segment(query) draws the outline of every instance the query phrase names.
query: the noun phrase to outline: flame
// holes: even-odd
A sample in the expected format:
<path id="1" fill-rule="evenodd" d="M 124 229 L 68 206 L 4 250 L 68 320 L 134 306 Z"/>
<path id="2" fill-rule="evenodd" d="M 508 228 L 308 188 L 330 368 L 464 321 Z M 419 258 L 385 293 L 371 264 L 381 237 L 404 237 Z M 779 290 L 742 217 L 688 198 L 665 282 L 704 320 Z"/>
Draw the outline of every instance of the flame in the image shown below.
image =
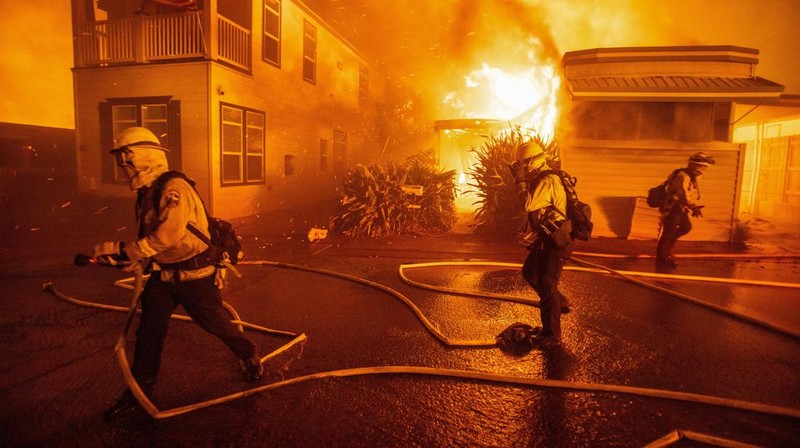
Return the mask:
<path id="1" fill-rule="evenodd" d="M 549 63 L 540 63 L 521 70 L 508 71 L 485 62 L 479 67 L 464 77 L 464 88 L 458 92 L 448 92 L 443 99 L 443 103 L 453 109 L 462 118 L 487 118 L 505 120 L 529 133 L 535 133 L 548 140 L 554 136 L 557 117 L 557 101 L 561 80 L 556 67 Z"/>

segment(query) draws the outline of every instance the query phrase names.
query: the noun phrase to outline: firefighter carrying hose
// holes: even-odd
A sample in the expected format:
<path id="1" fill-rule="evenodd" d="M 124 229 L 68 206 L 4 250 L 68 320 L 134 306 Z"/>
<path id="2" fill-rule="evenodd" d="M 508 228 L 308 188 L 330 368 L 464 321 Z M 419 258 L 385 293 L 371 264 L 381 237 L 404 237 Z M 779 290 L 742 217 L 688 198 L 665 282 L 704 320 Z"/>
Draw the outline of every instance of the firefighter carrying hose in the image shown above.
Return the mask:
<path id="1" fill-rule="evenodd" d="M 691 231 L 692 225 L 689 215 L 695 218 L 703 217 L 701 210 L 704 206 L 698 204 L 700 198 L 699 179 L 709 166 L 715 164 L 715 159 L 704 152 L 696 152 L 688 160 L 687 167 L 674 171 L 667 183 L 667 198 L 660 210 L 661 227 L 657 245 L 656 262 L 658 267 L 673 268 L 677 266 L 673 252 L 674 246 L 678 239 Z"/>
<path id="2" fill-rule="evenodd" d="M 256 345 L 232 324 L 223 308 L 220 290 L 224 286 L 225 270 L 217 266 L 216 252 L 186 226 L 192 225 L 208 238 L 208 220 L 203 202 L 193 187 L 182 177 L 170 177 L 162 184 L 156 180 L 169 170 L 165 148 L 161 147 L 158 138 L 146 128 L 134 127 L 123 130 L 115 141 L 115 147 L 111 152 L 129 180 L 131 189 L 137 192 L 136 211 L 138 238 L 132 242 L 109 241 L 94 246 L 93 256 L 108 263 L 142 263 L 151 274 L 141 294 L 141 318 L 136 334 L 135 348 L 131 372 L 146 395 L 150 396 L 156 383 L 164 341 L 172 312 L 178 305 L 182 306 L 195 323 L 218 338 L 240 359 L 243 371 L 248 381 L 255 382 L 261 378 L 263 371 Z M 122 395 L 104 414 L 105 420 L 114 420 L 137 410 L 140 406 L 128 388 Z"/>

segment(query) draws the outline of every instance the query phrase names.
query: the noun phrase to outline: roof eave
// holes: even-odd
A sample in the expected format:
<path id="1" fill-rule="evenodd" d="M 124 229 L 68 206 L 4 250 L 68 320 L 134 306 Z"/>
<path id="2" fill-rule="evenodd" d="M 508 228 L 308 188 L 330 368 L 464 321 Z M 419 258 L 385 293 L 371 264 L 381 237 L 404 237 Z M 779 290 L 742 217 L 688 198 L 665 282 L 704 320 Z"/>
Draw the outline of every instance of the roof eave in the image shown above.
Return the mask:
<path id="1" fill-rule="evenodd" d="M 669 102 L 743 102 L 771 100 L 777 101 L 780 96 L 780 92 L 742 92 L 738 93 L 726 92 L 642 92 L 620 91 L 573 91 L 569 93 L 574 101 L 646 101 Z"/>

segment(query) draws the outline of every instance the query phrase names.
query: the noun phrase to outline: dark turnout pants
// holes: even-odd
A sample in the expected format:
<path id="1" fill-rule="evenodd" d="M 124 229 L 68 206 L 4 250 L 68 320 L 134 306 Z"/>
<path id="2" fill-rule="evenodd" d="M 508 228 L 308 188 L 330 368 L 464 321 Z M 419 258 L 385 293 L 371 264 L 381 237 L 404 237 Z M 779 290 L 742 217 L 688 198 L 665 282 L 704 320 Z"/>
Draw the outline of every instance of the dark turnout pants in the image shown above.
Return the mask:
<path id="1" fill-rule="evenodd" d="M 241 360 L 247 360 L 257 355 L 255 344 L 251 341 L 231 323 L 230 317 L 222 306 L 221 292 L 214 283 L 214 275 L 200 279 L 173 283 L 162 282 L 159 278 L 158 272 L 154 272 L 150 277 L 141 295 L 141 318 L 136 334 L 135 349 L 131 371 L 134 377 L 146 394 L 150 394 L 157 380 L 164 341 L 166 336 L 171 315 L 178 305 L 182 305 L 187 314 L 203 329 L 216 336 Z"/>
<path id="2" fill-rule="evenodd" d="M 561 325 L 560 321 L 562 307 L 568 306 L 567 298 L 557 288 L 565 261 L 571 251 L 571 246 L 567 249 L 558 249 L 550 238 L 541 237 L 531 246 L 529 254 L 522 267 L 522 275 L 540 297 L 540 318 L 542 322 L 542 336 L 548 336 L 561 337 Z"/>
<path id="3" fill-rule="evenodd" d="M 673 257 L 673 248 L 678 239 L 691 231 L 692 227 L 688 212 L 683 210 L 679 204 L 675 204 L 671 210 L 663 216 L 662 223 L 661 232 L 659 236 L 657 248 L 657 259 L 669 259 Z"/>

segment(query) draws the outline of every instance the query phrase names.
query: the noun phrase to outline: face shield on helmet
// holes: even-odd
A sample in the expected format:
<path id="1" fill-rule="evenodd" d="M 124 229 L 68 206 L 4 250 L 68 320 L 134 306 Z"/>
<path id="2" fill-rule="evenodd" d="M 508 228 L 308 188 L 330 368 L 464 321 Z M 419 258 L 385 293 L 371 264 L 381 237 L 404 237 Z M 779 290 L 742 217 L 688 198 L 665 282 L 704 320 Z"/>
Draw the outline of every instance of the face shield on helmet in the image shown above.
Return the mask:
<path id="1" fill-rule="evenodd" d="M 123 169 L 131 182 L 131 187 L 135 190 L 152 182 L 160 174 L 168 169 L 166 154 L 167 149 L 160 146 L 158 138 L 148 129 L 139 127 L 133 127 L 123 130 L 115 140 L 115 148 L 109 152 L 115 157 L 117 166 Z"/>

